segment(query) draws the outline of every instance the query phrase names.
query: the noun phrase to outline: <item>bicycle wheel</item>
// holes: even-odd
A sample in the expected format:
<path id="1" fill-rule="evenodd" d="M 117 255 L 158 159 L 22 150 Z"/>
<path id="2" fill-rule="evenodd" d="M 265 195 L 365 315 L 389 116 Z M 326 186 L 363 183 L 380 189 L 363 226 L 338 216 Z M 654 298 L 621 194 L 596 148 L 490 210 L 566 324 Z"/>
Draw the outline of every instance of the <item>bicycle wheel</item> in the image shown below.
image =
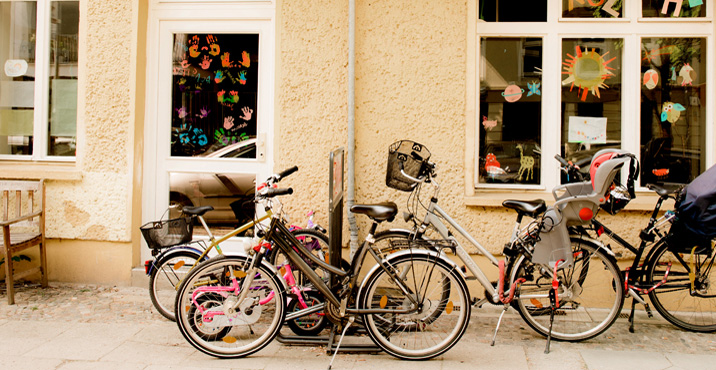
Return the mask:
<path id="1" fill-rule="evenodd" d="M 303 336 L 316 336 L 325 328 L 327 321 L 324 312 L 319 312 L 304 316 L 288 321 L 287 323 L 289 327 L 296 335 Z M 322 303 L 324 300 L 320 293 L 312 291 L 304 291 L 303 294 L 307 307 L 310 307 Z M 287 312 L 292 312 L 301 310 L 299 299 L 293 299 L 288 303 Z"/>
<path id="2" fill-rule="evenodd" d="M 604 332 L 614 323 L 623 306 L 624 294 L 623 279 L 615 260 L 594 244 L 578 238 L 571 239 L 574 262 L 572 267 L 558 270 L 559 287 L 558 294 L 559 308 L 555 309 L 551 333 L 553 339 L 564 341 L 580 341 L 592 338 Z M 549 332 L 551 307 L 548 293 L 552 288 L 552 268 L 533 264 L 523 256 L 517 261 L 512 269 L 512 279 L 525 278 L 525 282 L 519 285 L 513 304 L 527 324 L 541 335 L 547 336 Z"/>
<path id="3" fill-rule="evenodd" d="M 239 303 L 238 299 L 249 269 L 251 259 L 243 256 L 219 256 L 203 263 L 191 272 L 182 283 L 177 294 L 176 314 L 178 327 L 186 340 L 197 349 L 207 354 L 221 358 L 235 358 L 247 356 L 261 349 L 273 340 L 279 331 L 285 315 L 286 298 L 283 284 L 273 269 L 263 265 L 257 269 L 245 299 Z M 200 299 L 205 295 L 210 295 L 211 305 L 202 306 Z M 219 335 L 206 335 L 208 334 L 222 333 Z"/>
<path id="4" fill-rule="evenodd" d="M 418 304 L 416 312 L 406 313 L 363 314 L 363 319 L 371 339 L 386 352 L 401 359 L 422 360 L 437 356 L 449 350 L 463 335 L 468 325 L 471 309 L 468 290 L 465 281 L 453 265 L 441 258 L 423 252 L 400 255 L 389 260 L 389 265 L 393 267 L 396 276 L 402 276 L 402 282 L 410 293 L 406 295 L 392 277 L 382 268 L 374 269 L 366 279 L 358 300 L 360 309 L 410 309 L 414 300 Z M 452 287 L 448 297 L 444 296 L 446 283 Z M 433 315 L 437 311 L 441 311 L 439 315 Z"/>
<path id="5" fill-rule="evenodd" d="M 647 280 L 656 285 L 666 278 L 665 282 L 649 293 L 650 299 L 654 307 L 666 320 L 682 329 L 699 332 L 711 332 L 716 331 L 716 285 L 716 273 L 713 269 L 714 257 L 707 255 L 682 253 L 676 254 L 669 250 L 665 243 L 661 243 L 655 251 L 647 268 Z M 694 278 L 693 293 L 689 273 L 693 265 Z"/>
<path id="6" fill-rule="evenodd" d="M 376 233 L 374 237 L 375 238 L 374 247 L 384 258 L 393 253 L 403 250 L 409 249 L 411 244 L 410 241 L 414 238 L 412 233 L 405 230 L 387 230 Z M 450 279 L 442 279 L 443 283 L 442 301 L 449 299 L 450 291 L 451 287 L 450 283 Z M 443 307 L 438 307 L 428 316 L 423 320 L 428 321 L 433 320 L 441 314 L 443 310 Z M 405 269 L 402 274 L 406 274 L 409 270 Z M 421 246 L 429 245 L 429 243 L 422 243 Z M 428 250 L 438 251 L 433 248 L 428 248 Z"/>
<path id="7" fill-rule="evenodd" d="M 149 284 L 149 292 L 150 298 L 154 306 L 160 314 L 171 321 L 175 321 L 174 307 L 176 299 L 176 292 L 181 282 L 188 273 L 197 263 L 200 254 L 188 250 L 184 250 L 163 257 L 154 263 L 154 267 L 150 275 Z"/>

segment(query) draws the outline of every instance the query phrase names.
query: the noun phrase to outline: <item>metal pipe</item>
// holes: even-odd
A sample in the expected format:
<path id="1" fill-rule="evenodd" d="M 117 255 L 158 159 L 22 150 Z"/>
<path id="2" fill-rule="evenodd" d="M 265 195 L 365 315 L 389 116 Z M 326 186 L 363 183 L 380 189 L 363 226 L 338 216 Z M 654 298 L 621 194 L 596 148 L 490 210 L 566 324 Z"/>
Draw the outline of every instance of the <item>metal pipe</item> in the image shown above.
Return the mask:
<path id="1" fill-rule="evenodd" d="M 346 204 L 350 235 L 350 256 L 352 257 L 358 248 L 358 227 L 356 221 L 355 215 L 350 212 L 350 209 L 355 202 L 355 19 L 355 0 L 349 0 L 349 38 L 348 42 L 349 46 L 348 54 L 348 125 L 347 129 L 348 133 L 347 154 L 347 161 L 348 167 L 347 172 L 347 195 Z"/>

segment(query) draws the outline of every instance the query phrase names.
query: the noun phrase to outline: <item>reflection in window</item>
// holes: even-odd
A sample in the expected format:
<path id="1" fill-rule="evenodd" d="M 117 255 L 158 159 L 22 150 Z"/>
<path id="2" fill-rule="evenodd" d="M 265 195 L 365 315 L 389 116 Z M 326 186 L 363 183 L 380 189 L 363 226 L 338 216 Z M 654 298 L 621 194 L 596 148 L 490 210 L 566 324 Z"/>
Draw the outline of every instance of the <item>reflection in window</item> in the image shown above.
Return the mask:
<path id="1" fill-rule="evenodd" d="M 541 105 L 542 38 L 481 38 L 480 91 L 479 158 L 479 183 L 540 184 Z"/>
<path id="2" fill-rule="evenodd" d="M 624 0 L 562 0 L 562 16 L 566 18 L 623 18 L 623 13 L 622 9 Z"/>
<path id="3" fill-rule="evenodd" d="M 643 17 L 650 17 L 667 18 L 676 17 L 681 18 L 706 17 L 706 6 L 707 0 L 642 0 L 642 13 Z"/>
<path id="4" fill-rule="evenodd" d="M 52 1 L 52 17 L 50 47 L 50 118 L 48 148 L 48 154 L 55 156 L 74 156 L 76 147 L 77 88 L 78 66 L 78 37 L 79 15 L 79 2 L 71 1 Z"/>
<path id="5" fill-rule="evenodd" d="M 34 123 L 34 100 L 36 67 L 35 62 L 37 4 L 33 1 L 18 1 L 16 2 L 0 2 L 0 46 L 0 64 L 4 69 L 0 76 L 0 154 L 31 155 L 32 151 Z"/>
<path id="6" fill-rule="evenodd" d="M 590 159 L 598 150 L 610 147 L 621 148 L 622 78 L 621 74 L 623 39 L 563 39 L 562 44 L 563 75 L 562 84 L 562 156 L 576 163 Z"/>
<path id="7" fill-rule="evenodd" d="M 688 183 L 705 170 L 705 154 L 704 149 L 706 145 L 705 130 L 706 62 L 706 38 L 643 38 L 641 44 L 642 51 L 641 68 L 641 143 L 642 185 L 650 183 Z"/>
<path id="8" fill-rule="evenodd" d="M 210 156 L 218 158 L 237 158 L 256 158 L 255 142 L 257 129 L 258 50 L 259 36 L 255 34 L 176 34 L 174 38 L 172 100 L 171 156 Z M 245 150 L 253 145 L 254 150 Z"/>
<path id="9" fill-rule="evenodd" d="M 540 0 L 520 1 L 516 4 L 515 0 L 479 0 L 479 19 L 488 22 L 547 22 L 547 0 Z"/>
<path id="10" fill-rule="evenodd" d="M 223 231 L 215 234 L 220 235 L 236 227 L 252 220 L 255 213 L 254 199 L 255 179 L 255 174 L 225 174 L 203 173 L 176 173 L 170 173 L 170 203 L 185 206 L 213 206 L 214 210 L 208 212 L 203 216 L 212 230 Z M 200 232 L 203 228 L 195 228 L 195 232 Z"/>

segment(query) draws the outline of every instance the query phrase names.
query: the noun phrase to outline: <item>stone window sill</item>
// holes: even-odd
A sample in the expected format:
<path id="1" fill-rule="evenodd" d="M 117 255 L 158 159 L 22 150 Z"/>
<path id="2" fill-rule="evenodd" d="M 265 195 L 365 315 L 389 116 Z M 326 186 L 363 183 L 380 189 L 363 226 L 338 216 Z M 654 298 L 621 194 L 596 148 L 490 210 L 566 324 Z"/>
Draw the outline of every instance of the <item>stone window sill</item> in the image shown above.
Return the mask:
<path id="1" fill-rule="evenodd" d="M 0 162 L 0 179 L 39 179 L 43 178 L 49 180 L 82 180 L 82 172 L 77 168 L 75 163 L 39 163 L 17 162 Z"/>

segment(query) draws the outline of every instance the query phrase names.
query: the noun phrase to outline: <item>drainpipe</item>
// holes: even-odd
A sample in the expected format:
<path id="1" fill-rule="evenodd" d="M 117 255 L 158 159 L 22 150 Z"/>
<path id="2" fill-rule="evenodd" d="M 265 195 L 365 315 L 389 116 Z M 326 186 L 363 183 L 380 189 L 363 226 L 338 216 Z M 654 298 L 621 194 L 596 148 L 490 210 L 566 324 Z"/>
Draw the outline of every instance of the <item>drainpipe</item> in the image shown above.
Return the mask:
<path id="1" fill-rule="evenodd" d="M 358 247 L 358 228 L 354 214 L 349 211 L 355 202 L 355 17 L 355 0 L 349 0 L 349 24 L 348 89 L 348 125 L 347 162 L 348 166 L 347 181 L 347 211 L 350 233 L 350 255 L 352 259 Z"/>

